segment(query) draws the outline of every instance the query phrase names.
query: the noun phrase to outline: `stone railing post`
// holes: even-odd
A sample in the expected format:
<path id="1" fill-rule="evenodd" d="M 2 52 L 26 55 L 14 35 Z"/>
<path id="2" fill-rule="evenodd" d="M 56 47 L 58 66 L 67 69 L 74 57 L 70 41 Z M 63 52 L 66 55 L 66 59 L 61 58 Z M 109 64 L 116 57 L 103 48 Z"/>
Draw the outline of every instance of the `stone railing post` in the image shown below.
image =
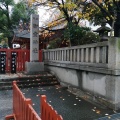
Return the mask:
<path id="1" fill-rule="evenodd" d="M 110 39 L 109 42 L 108 47 L 109 45 L 108 54 L 108 68 L 113 69 L 111 70 L 120 69 L 120 38 L 116 38 L 114 37 Z"/>
<path id="2" fill-rule="evenodd" d="M 90 62 L 93 63 L 94 61 L 94 48 L 91 48 L 91 52 L 90 50 L 91 53 L 90 58 Z"/>

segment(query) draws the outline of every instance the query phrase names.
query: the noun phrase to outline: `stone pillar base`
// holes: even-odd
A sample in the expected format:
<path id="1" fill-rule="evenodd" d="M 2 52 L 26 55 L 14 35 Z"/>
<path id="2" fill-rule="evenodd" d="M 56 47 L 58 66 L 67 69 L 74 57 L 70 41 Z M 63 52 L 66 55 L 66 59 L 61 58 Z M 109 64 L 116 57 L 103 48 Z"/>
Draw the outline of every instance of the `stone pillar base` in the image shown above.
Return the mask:
<path id="1" fill-rule="evenodd" d="M 25 65 L 25 74 L 37 74 L 44 71 L 44 62 L 26 62 Z"/>

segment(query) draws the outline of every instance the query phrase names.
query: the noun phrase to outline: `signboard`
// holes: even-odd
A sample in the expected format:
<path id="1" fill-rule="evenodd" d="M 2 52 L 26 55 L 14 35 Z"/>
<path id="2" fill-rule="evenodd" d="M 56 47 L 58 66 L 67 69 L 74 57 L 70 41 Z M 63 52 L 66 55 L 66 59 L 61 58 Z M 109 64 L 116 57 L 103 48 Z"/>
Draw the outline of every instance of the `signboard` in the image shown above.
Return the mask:
<path id="1" fill-rule="evenodd" d="M 39 61 L 39 15 L 32 14 L 31 16 L 30 29 L 30 62 L 37 61 Z"/>

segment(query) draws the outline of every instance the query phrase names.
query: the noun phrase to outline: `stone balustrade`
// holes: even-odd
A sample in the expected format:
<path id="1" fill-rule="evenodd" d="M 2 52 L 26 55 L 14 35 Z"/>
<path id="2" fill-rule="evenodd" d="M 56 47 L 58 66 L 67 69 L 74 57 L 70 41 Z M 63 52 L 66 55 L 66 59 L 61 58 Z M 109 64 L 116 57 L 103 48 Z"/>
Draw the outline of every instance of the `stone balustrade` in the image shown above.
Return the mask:
<path id="1" fill-rule="evenodd" d="M 98 67 L 103 68 L 116 69 L 120 69 L 120 56 L 119 47 L 120 39 L 116 38 L 112 38 L 108 41 L 101 42 L 90 44 L 77 46 L 53 49 L 44 50 L 44 62 L 56 62 L 60 63 L 75 64 L 83 65 L 88 66 Z"/>

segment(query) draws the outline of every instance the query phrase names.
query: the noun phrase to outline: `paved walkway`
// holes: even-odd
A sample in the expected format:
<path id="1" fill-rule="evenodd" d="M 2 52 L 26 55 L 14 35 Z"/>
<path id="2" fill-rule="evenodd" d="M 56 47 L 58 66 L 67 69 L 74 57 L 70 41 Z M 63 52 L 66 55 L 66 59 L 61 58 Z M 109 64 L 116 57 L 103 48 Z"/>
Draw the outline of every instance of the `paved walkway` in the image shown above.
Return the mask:
<path id="1" fill-rule="evenodd" d="M 47 96 L 47 100 L 60 115 L 62 115 L 63 119 L 66 120 L 92 120 L 97 119 L 104 116 L 110 116 L 108 115 L 115 113 L 110 109 L 103 109 L 82 99 L 76 96 L 69 92 L 65 89 L 58 86 L 51 86 L 49 87 L 42 87 L 27 89 L 29 88 L 25 89 L 22 90 L 24 95 L 29 98 L 31 98 L 33 102 L 33 106 L 37 113 L 40 114 L 40 108 L 39 106 L 40 102 L 39 95 L 45 94 Z"/>
<path id="2" fill-rule="evenodd" d="M 98 120 L 120 120 L 120 113 L 116 113 L 116 114 L 111 115 L 97 119 Z"/>
<path id="3" fill-rule="evenodd" d="M 39 95 L 45 94 L 47 96 L 47 100 L 60 115 L 62 115 L 63 119 L 66 120 L 104 120 L 110 120 L 108 119 L 115 120 L 120 120 L 119 118 L 120 114 L 119 113 L 115 114 L 113 110 L 107 108 L 106 110 L 104 107 L 104 109 L 99 106 L 90 103 L 77 96 L 72 94 L 72 93 L 67 91 L 66 89 L 61 87 L 62 86 L 48 86 L 46 87 L 42 87 L 30 88 L 22 89 L 23 94 L 28 98 L 31 98 L 33 102 L 33 106 L 37 113 L 40 115 L 40 100 Z M 3 90 L 5 91 L 0 91 L 0 120 L 4 120 L 5 116 L 12 113 L 12 90 Z M 15 74 L 11 75 L 7 74 L 9 75 L 4 75 L 0 76 L 0 78 L 13 77 L 13 78 L 22 76 L 22 74 Z M 109 116 L 113 114 L 115 115 L 111 116 Z"/>
<path id="4" fill-rule="evenodd" d="M 0 120 L 4 120 L 6 115 L 8 115 L 12 113 L 12 90 L 3 90 L 5 91 L 0 91 Z"/>

